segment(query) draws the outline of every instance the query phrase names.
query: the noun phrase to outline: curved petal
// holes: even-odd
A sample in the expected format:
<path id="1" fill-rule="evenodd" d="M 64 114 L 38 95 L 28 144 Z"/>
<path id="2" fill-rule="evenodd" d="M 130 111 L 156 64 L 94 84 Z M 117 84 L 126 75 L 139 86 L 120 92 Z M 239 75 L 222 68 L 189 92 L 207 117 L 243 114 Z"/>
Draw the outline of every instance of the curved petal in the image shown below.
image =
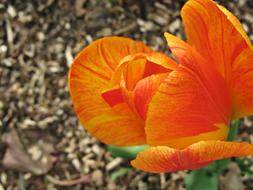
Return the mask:
<path id="1" fill-rule="evenodd" d="M 225 117 L 219 108 L 219 106 L 208 90 L 204 85 L 200 78 L 198 78 L 191 70 L 181 65 L 176 71 L 172 71 L 160 86 L 151 100 L 148 111 L 145 130 L 147 137 L 147 144 L 152 146 L 163 145 L 169 146 L 175 148 L 184 148 L 189 145 L 200 140 L 222 140 L 226 139 L 229 128 L 226 126 L 228 123 L 228 117 Z M 221 128 L 218 126 L 225 126 Z M 224 94 L 220 95 L 224 97 Z"/>
<path id="2" fill-rule="evenodd" d="M 93 135 L 105 143 L 121 146 L 122 145 L 130 145 L 145 144 L 144 122 L 134 113 L 133 113 L 125 103 L 117 104 L 119 105 L 112 107 L 102 98 L 101 93 L 108 88 L 113 74 L 121 59 L 129 54 L 138 53 L 147 53 L 153 51 L 148 47 L 143 44 L 143 43 L 120 37 L 108 37 L 95 41 L 79 53 L 71 67 L 69 74 L 69 85 L 71 97 L 78 117 L 85 128 Z"/>
<path id="3" fill-rule="evenodd" d="M 238 56 L 234 63 L 233 72 L 231 83 L 232 83 L 231 87 L 232 89 L 233 111 L 233 119 L 237 119 L 241 117 L 246 116 L 253 115 L 253 51 L 248 49 L 249 50 L 245 50 L 242 54 Z"/>
<path id="4" fill-rule="evenodd" d="M 162 71 L 161 69 L 160 67 L 170 70 L 174 70 L 177 66 L 177 63 L 169 57 L 166 55 L 162 53 L 153 51 L 154 52 L 146 53 L 138 53 L 129 55 L 123 58 L 118 66 L 119 67 L 128 62 L 139 59 L 140 58 L 145 58 L 148 62 L 155 63 L 155 65 L 153 64 L 154 65 L 147 64 L 145 70 L 146 75 L 150 74 L 159 73 L 161 73 L 158 71 Z"/>
<path id="5" fill-rule="evenodd" d="M 243 28 L 240 22 L 230 11 L 223 7 L 219 5 L 218 4 L 219 9 L 225 14 L 227 18 L 238 32 L 239 32 L 244 39 L 250 48 L 251 46 L 252 48 L 252 44 L 251 41 L 246 33 Z"/>
<path id="6" fill-rule="evenodd" d="M 107 90 L 101 93 L 101 95 L 106 102 L 112 107 L 113 107 L 118 104 L 123 103 L 124 103 L 124 97 L 122 93 L 122 90 L 118 87 L 114 87 L 116 88 L 113 88 L 109 90 Z"/>
<path id="7" fill-rule="evenodd" d="M 221 111 L 220 115 L 224 115 L 225 118 L 230 118 L 231 114 L 232 105 L 231 104 L 231 99 L 227 96 L 230 96 L 229 90 L 230 90 L 226 83 L 222 77 L 212 65 L 212 63 L 205 57 L 204 57 L 188 44 L 181 40 L 175 36 L 165 32 L 165 35 L 168 45 L 175 57 L 179 60 L 180 64 L 184 65 L 195 73 L 202 81 L 209 92 L 211 96 L 217 103 L 217 105 Z"/>
<path id="8" fill-rule="evenodd" d="M 219 141 L 201 141 L 182 150 L 178 150 L 164 146 L 151 147 L 138 154 L 136 159 L 131 162 L 132 165 L 137 168 L 147 172 L 159 173 L 162 172 L 174 172 L 180 170 L 189 170 L 200 168 L 205 166 L 209 164 L 213 161 L 232 157 L 247 156 L 253 156 L 253 145 L 246 143 L 231 142 Z"/>
<path id="9" fill-rule="evenodd" d="M 109 105 L 113 106 L 120 103 L 126 102 L 132 110 L 134 112 L 138 115 L 145 120 L 146 118 L 146 113 L 148 106 L 149 102 L 161 83 L 165 78 L 168 74 L 172 70 L 178 67 L 177 63 L 164 54 L 157 52 L 153 52 L 149 53 L 142 53 L 132 54 L 123 58 L 117 68 L 112 78 L 111 83 L 111 87 L 107 90 L 102 93 L 103 98 L 107 101 Z"/>
<path id="10" fill-rule="evenodd" d="M 146 115 L 149 104 L 153 96 L 156 92 L 160 85 L 168 75 L 170 73 L 164 73 L 160 74 L 152 75 L 150 76 L 145 78 L 138 82 L 133 92 L 133 99 L 135 108 L 138 113 L 144 120 L 146 119 Z"/>
<path id="11" fill-rule="evenodd" d="M 222 75 L 227 81 L 229 83 L 231 76 L 232 64 L 234 60 L 242 51 L 250 46 L 252 46 L 249 39 L 244 31 L 241 26 L 239 21 L 229 11 L 222 7 L 217 5 L 214 1 L 210 0 L 189 0 L 182 9 L 181 14 L 185 27 L 187 38 L 189 43 L 206 58 L 212 61 L 212 62 Z"/>
<path id="12" fill-rule="evenodd" d="M 138 81 L 142 78 L 148 77 L 149 76 L 153 74 L 163 73 L 176 69 L 178 65 L 177 64 L 176 62 L 164 54 L 159 52 L 156 52 L 152 51 L 154 52 L 144 53 L 138 53 L 129 55 L 123 58 L 120 63 L 117 67 L 115 72 L 112 78 L 112 80 L 111 84 L 114 85 L 118 84 L 122 77 L 122 73 L 124 72 L 124 79 L 128 87 L 129 86 L 133 88 L 128 88 L 132 90 Z"/>
<path id="13" fill-rule="evenodd" d="M 181 149 L 200 140 L 226 140 L 228 129 L 227 125 L 229 121 L 231 112 L 231 105 L 227 87 L 224 80 L 216 70 L 209 66 L 210 64 L 205 60 L 193 49 L 187 44 L 173 36 L 166 34 L 166 37 L 174 55 L 179 59 L 180 63 L 178 68 L 170 73 L 166 79 L 162 83 L 153 97 L 149 105 L 145 129 L 147 137 L 147 144 L 152 146 L 163 145 Z"/>

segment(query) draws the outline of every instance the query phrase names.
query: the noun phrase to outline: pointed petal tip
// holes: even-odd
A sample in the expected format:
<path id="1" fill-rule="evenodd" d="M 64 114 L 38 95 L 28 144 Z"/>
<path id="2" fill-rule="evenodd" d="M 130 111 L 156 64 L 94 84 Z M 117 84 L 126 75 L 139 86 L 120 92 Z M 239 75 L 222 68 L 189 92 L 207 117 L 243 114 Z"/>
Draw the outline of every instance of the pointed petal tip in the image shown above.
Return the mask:
<path id="1" fill-rule="evenodd" d="M 219 5 L 215 1 L 209 0 L 188 0 L 185 4 L 181 11 L 181 16 L 185 27 L 185 31 L 187 38 L 187 42 L 199 52 L 201 53 L 201 55 L 207 59 L 212 61 L 212 65 L 217 69 L 226 80 L 230 81 L 231 72 L 227 72 L 233 70 L 231 69 L 234 59 L 243 51 L 248 48 L 252 48 L 250 40 L 243 28 L 239 20 L 230 12 L 225 8 Z"/>

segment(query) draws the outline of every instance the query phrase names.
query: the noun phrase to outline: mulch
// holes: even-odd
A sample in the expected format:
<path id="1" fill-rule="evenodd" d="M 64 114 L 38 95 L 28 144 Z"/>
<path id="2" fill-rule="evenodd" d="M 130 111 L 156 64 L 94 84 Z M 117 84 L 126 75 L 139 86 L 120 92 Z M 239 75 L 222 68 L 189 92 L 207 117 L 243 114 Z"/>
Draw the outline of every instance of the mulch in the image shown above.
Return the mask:
<path id="1" fill-rule="evenodd" d="M 150 174 L 131 169 L 128 161 L 113 157 L 110 153 L 106 151 L 106 147 L 88 134 L 82 127 L 78 121 L 73 110 L 68 91 L 67 78 L 69 67 L 77 53 L 94 40 L 101 37 L 115 35 L 124 36 L 143 41 L 154 49 L 169 53 L 163 34 L 165 30 L 185 39 L 184 31 L 180 17 L 180 9 L 186 0 L 153 0 L 147 1 L 101 0 L 41 0 L 37 1 L 27 0 L 1 0 L 0 5 L 0 131 L 2 139 L 0 141 L 0 190 L 6 189 L 11 190 L 68 190 L 87 190 L 104 189 L 108 190 L 121 189 L 156 190 L 160 189 L 167 190 L 185 190 L 183 179 L 187 171 L 182 171 L 170 174 Z M 251 0 L 226 1 L 217 1 L 224 5 L 240 18 L 244 28 L 253 41 L 253 4 Z M 244 140 L 253 143 L 252 129 L 253 121 L 250 117 L 242 120 L 238 140 Z M 253 189 L 253 179 L 250 175 L 240 172 L 236 177 L 246 190 Z M 16 163 L 12 160 L 17 154 L 20 160 Z M 7 150 L 10 153 L 8 159 L 5 158 Z M 229 183 L 224 173 L 225 183 Z M 14 139 L 18 139 L 9 141 L 8 138 Z M 226 190 L 226 184 L 222 190 Z"/>

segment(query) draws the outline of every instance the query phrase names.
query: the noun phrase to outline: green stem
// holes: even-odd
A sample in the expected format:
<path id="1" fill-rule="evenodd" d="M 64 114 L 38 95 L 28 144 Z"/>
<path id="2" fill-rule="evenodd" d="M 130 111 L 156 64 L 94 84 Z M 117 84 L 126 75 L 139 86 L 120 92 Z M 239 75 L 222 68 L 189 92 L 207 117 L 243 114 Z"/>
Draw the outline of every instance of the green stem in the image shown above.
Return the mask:
<path id="1" fill-rule="evenodd" d="M 191 171 L 186 177 L 185 179 L 186 189 L 189 190 L 204 190 L 202 189 L 209 190 L 217 190 L 218 188 L 218 177 L 227 167 L 229 163 L 230 159 L 223 159 L 225 160 L 220 160 L 216 161 L 208 166 L 200 169 Z M 234 141 L 237 135 L 240 122 L 241 121 L 237 120 L 232 122 L 230 128 L 228 136 L 227 141 Z"/>
<path id="2" fill-rule="evenodd" d="M 238 133 L 239 128 L 240 124 L 240 121 L 239 120 L 236 120 L 232 121 L 229 132 L 228 136 L 227 141 L 233 141 L 235 140 Z"/>

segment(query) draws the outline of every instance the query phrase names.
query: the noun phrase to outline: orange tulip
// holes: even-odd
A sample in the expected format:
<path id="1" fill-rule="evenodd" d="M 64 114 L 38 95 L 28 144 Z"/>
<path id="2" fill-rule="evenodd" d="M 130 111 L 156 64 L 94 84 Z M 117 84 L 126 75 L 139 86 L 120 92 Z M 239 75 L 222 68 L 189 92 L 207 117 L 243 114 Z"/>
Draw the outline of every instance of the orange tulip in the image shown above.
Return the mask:
<path id="1" fill-rule="evenodd" d="M 253 52 L 251 43 L 239 22 L 229 11 L 210 0 L 189 0 L 182 9 L 181 13 L 186 30 L 187 43 L 170 34 L 165 34 L 168 44 L 178 63 L 161 53 L 154 51 L 142 43 L 121 37 L 108 37 L 95 41 L 79 53 L 71 67 L 69 75 L 69 86 L 75 110 L 81 122 L 90 133 L 105 143 L 121 146 L 148 144 L 149 148 L 138 154 L 136 159 L 131 162 L 134 167 L 150 172 L 171 172 L 179 170 L 200 168 L 207 165 L 215 160 L 238 156 L 244 156 L 253 155 L 253 145 L 243 143 L 226 141 L 229 129 L 230 120 L 253 114 Z"/>

